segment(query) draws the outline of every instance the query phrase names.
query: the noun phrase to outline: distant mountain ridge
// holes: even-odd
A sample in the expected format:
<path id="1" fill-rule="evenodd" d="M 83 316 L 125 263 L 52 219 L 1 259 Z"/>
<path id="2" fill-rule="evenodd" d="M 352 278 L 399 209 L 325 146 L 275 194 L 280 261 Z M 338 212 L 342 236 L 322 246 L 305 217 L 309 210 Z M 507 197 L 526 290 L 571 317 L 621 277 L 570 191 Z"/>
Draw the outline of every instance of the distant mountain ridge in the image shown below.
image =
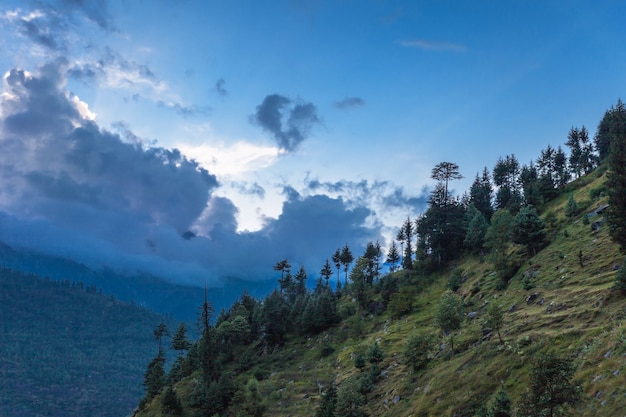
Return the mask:
<path id="1" fill-rule="evenodd" d="M 6 268 L 56 280 L 67 280 L 71 282 L 81 282 L 88 286 L 95 286 L 107 294 L 113 294 L 117 299 L 138 304 L 149 308 L 160 314 L 171 315 L 182 321 L 193 323 L 196 318 L 196 308 L 204 298 L 204 288 L 186 286 L 172 283 L 148 274 L 125 275 L 107 268 L 95 270 L 73 260 L 49 255 L 25 249 L 11 247 L 0 240 L 0 267 Z M 228 307 L 244 289 L 248 289 L 250 293 L 261 296 L 270 291 L 273 282 L 260 283 L 233 281 L 231 285 L 224 288 L 210 288 L 207 295 L 217 311 L 223 307 Z"/>

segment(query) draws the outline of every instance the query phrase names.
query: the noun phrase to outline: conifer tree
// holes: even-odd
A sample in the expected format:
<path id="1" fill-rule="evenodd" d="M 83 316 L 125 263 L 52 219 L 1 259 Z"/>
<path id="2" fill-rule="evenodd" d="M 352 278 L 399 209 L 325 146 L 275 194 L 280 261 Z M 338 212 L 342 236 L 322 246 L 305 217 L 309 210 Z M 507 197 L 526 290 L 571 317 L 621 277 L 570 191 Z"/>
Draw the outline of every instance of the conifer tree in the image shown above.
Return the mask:
<path id="1" fill-rule="evenodd" d="M 460 329 L 464 319 L 464 305 L 462 299 L 456 294 L 450 291 L 446 291 L 441 297 L 436 316 L 436 323 L 443 333 L 450 335 L 451 349 L 451 355 L 454 356 L 454 345 L 453 332 Z"/>
<path id="2" fill-rule="evenodd" d="M 404 269 L 408 270 L 412 270 L 413 266 L 413 254 L 412 241 L 414 234 L 413 223 L 408 216 L 402 227 L 403 231 L 403 235 L 406 241 L 406 245 L 404 251 L 404 255 L 402 261 L 402 265 Z"/>
<path id="3" fill-rule="evenodd" d="M 347 242 L 346 244 L 341 251 L 340 259 L 341 263 L 344 267 L 345 277 L 345 285 L 343 286 L 347 286 L 347 282 L 348 274 L 349 267 L 354 260 L 354 256 L 349 248 Z"/>
<path id="4" fill-rule="evenodd" d="M 512 417 L 511 400 L 504 389 L 500 388 L 490 407 L 489 414 L 490 417 Z"/>
<path id="5" fill-rule="evenodd" d="M 536 255 L 537 249 L 542 246 L 546 238 L 545 223 L 539 216 L 534 207 L 528 205 L 523 207 L 515 217 L 513 232 L 513 242 L 526 245 L 529 254 L 533 256 Z"/>
<path id="6" fill-rule="evenodd" d="M 172 387 L 168 386 L 165 390 L 162 396 L 161 400 L 162 416 L 173 417 L 182 416 L 182 406 L 180 400 Z"/>
<path id="7" fill-rule="evenodd" d="M 397 269 L 397 265 L 400 259 L 400 255 L 399 255 L 397 246 L 394 239 L 392 242 L 387 254 L 386 262 L 390 264 L 390 271 L 393 272 Z"/>
<path id="8" fill-rule="evenodd" d="M 339 285 L 340 283 L 340 277 L 341 259 L 341 249 L 339 248 L 338 247 L 332 256 L 332 260 L 337 270 L 337 281 Z"/>
<path id="9" fill-rule="evenodd" d="M 316 412 L 315 417 L 334 417 L 336 416 L 335 412 L 337 404 L 337 388 L 335 384 L 331 383 L 324 391 L 321 398 L 320 406 Z"/>
<path id="10" fill-rule="evenodd" d="M 619 244 L 622 252 L 626 252 L 626 111 L 623 104 L 620 100 L 621 110 L 624 113 L 623 117 L 615 117 L 609 130 L 610 138 L 610 152 L 608 156 L 607 189 L 609 206 L 607 210 L 606 219 L 609 226 L 609 233 L 614 241 Z"/>
<path id="11" fill-rule="evenodd" d="M 612 143 L 617 130 L 626 123 L 626 106 L 619 98 L 617 104 L 606 111 L 598 126 L 594 141 L 599 160 L 602 161 L 606 159 L 611 152 Z"/>
<path id="12" fill-rule="evenodd" d="M 478 210 L 472 205 L 468 211 L 468 216 L 472 216 L 468 225 L 464 241 L 465 247 L 469 249 L 469 251 L 476 253 L 481 253 L 483 249 L 485 238 L 489 225 L 482 212 Z"/>
<path id="13" fill-rule="evenodd" d="M 470 188 L 470 203 L 483 214 L 484 218 L 489 221 L 494 212 L 492 203 L 493 195 L 491 179 L 488 169 L 484 167 L 481 177 L 477 172 L 475 179 Z"/>
<path id="14" fill-rule="evenodd" d="M 181 357 L 185 351 L 189 350 L 191 344 L 187 338 L 186 334 L 187 330 L 185 323 L 181 322 L 177 328 L 172 339 L 171 346 L 172 344 L 172 349 L 178 352 Z"/>
<path id="15" fill-rule="evenodd" d="M 567 203 L 565 207 L 565 215 L 568 217 L 575 217 L 578 213 L 579 208 L 574 198 L 573 194 L 570 194 Z"/>
<path id="16" fill-rule="evenodd" d="M 333 272 L 330 263 L 328 259 L 327 258 L 323 267 L 320 272 L 320 276 L 325 280 L 325 283 L 326 287 L 329 287 L 329 280 L 333 274 Z"/>
<path id="17" fill-rule="evenodd" d="M 491 224 L 488 229 L 485 238 L 485 246 L 491 250 L 491 258 L 496 269 L 501 271 L 506 269 L 508 265 L 507 249 L 511 241 L 512 232 L 514 220 L 510 213 L 506 210 L 499 210 L 494 213 Z"/>
<path id="18" fill-rule="evenodd" d="M 573 378 L 576 368 L 570 359 L 560 357 L 554 354 L 549 353 L 541 355 L 534 361 L 531 371 L 529 388 L 520 401 L 518 416 L 523 417 L 531 417 L 542 416 L 555 417 L 565 415 L 566 410 L 580 401 L 581 395 L 581 388 Z"/>

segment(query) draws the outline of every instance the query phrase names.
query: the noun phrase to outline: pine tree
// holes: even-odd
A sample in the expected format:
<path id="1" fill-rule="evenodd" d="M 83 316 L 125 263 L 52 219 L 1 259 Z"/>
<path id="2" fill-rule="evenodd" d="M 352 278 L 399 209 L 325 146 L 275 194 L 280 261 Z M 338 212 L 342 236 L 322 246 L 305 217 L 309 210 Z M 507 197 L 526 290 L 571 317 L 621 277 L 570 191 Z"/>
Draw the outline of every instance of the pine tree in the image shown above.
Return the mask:
<path id="1" fill-rule="evenodd" d="M 386 261 L 390 266 L 390 271 L 393 272 L 397 269 L 397 265 L 400 259 L 400 255 L 399 255 L 397 246 L 394 239 L 388 251 Z"/>
<path id="2" fill-rule="evenodd" d="M 343 417 L 365 417 L 366 415 L 362 408 L 366 401 L 366 397 L 361 391 L 361 385 L 355 376 L 350 376 L 341 385 L 338 390 L 337 397 L 337 405 L 335 415 Z"/>
<path id="3" fill-rule="evenodd" d="M 485 326 L 492 329 L 496 331 L 501 345 L 503 342 L 500 331 L 503 325 L 504 321 L 504 312 L 503 307 L 495 303 L 490 303 L 487 308 L 486 316 L 485 321 Z"/>
<path id="4" fill-rule="evenodd" d="M 340 278 L 341 258 L 341 250 L 340 248 L 336 249 L 336 250 L 332 256 L 332 260 L 337 270 L 337 280 L 339 286 L 340 284 Z"/>
<path id="5" fill-rule="evenodd" d="M 453 332 L 460 329 L 465 316 L 463 301 L 458 295 L 450 291 L 446 291 L 441 297 L 436 317 L 436 322 L 438 326 L 444 334 L 450 334 L 451 350 L 452 357 L 454 355 L 454 345 Z"/>
<path id="6" fill-rule="evenodd" d="M 157 356 L 151 360 L 144 375 L 144 384 L 146 395 L 146 400 L 149 401 L 158 395 L 165 385 L 166 375 L 164 368 L 165 361 L 166 361 L 164 353 L 160 348 Z"/>
<path id="7" fill-rule="evenodd" d="M 485 236 L 485 246 L 491 250 L 491 258 L 496 269 L 501 271 L 506 270 L 508 263 L 507 251 L 511 240 L 514 219 L 507 210 L 499 210 L 495 212 L 490 225 Z"/>
<path id="8" fill-rule="evenodd" d="M 329 280 L 333 274 L 333 272 L 330 263 L 328 259 L 327 258 L 323 267 L 320 272 L 320 276 L 325 280 L 325 283 L 326 287 L 329 287 Z"/>
<path id="9" fill-rule="evenodd" d="M 413 257 L 412 240 L 414 233 L 413 227 L 413 223 L 408 216 L 402 227 L 403 231 L 403 235 L 405 239 L 406 243 L 402 264 L 403 268 L 407 270 L 412 270 L 413 266 Z"/>
<path id="10" fill-rule="evenodd" d="M 426 367 L 430 360 L 430 355 L 433 348 L 433 341 L 431 335 L 415 334 L 410 336 L 405 346 L 404 352 L 403 354 L 405 363 L 410 366 L 411 366 L 414 372 L 420 371 Z"/>
<path id="11" fill-rule="evenodd" d="M 494 212 L 492 203 L 493 195 L 493 190 L 490 174 L 486 166 L 481 175 L 480 178 L 477 172 L 476 177 L 470 188 L 470 203 L 483 214 L 484 218 L 489 221 Z"/>
<path id="12" fill-rule="evenodd" d="M 349 248 L 347 242 L 346 244 L 341 251 L 340 259 L 341 263 L 344 267 L 345 277 L 345 282 L 344 286 L 347 286 L 347 282 L 348 274 L 349 267 L 354 260 L 354 256 Z"/>
<path id="13" fill-rule="evenodd" d="M 609 206 L 607 210 L 606 219 L 609 226 L 609 233 L 614 241 L 619 244 L 622 252 L 626 252 L 626 110 L 620 101 L 621 108 L 624 113 L 623 117 L 615 117 L 609 131 L 611 140 L 610 147 L 610 152 L 608 156 L 608 168 L 606 185 L 607 189 Z"/>
<path id="14" fill-rule="evenodd" d="M 288 290 L 292 283 L 292 277 L 290 271 L 291 266 L 288 260 L 284 259 L 276 263 L 273 269 L 281 272 L 281 277 L 279 280 L 280 290 L 282 295 L 284 291 Z"/>
<path id="15" fill-rule="evenodd" d="M 169 336 L 169 331 L 165 323 L 161 322 L 154 331 L 153 333 L 154 337 L 158 342 L 158 348 L 160 352 L 162 348 L 162 341 L 164 337 Z"/>
<path id="16" fill-rule="evenodd" d="M 565 207 L 565 215 L 570 218 L 575 217 L 578 213 L 579 209 L 577 204 L 574 198 L 573 194 L 570 194 L 568 201 Z"/>
<path id="17" fill-rule="evenodd" d="M 460 173 L 458 164 L 450 162 L 441 162 L 434 167 L 431 174 L 431 178 L 436 180 L 444 184 L 444 188 L 445 198 L 446 202 L 449 198 L 448 187 L 449 181 L 458 179 L 462 179 L 463 177 Z"/>
<path id="18" fill-rule="evenodd" d="M 513 154 L 505 156 L 505 159 L 499 158 L 496 163 L 493 170 L 493 180 L 498 189 L 496 196 L 496 209 L 506 209 L 513 213 L 517 213 L 522 201 L 522 197 L 519 187 L 519 181 L 520 169 L 519 162 Z"/>
<path id="19" fill-rule="evenodd" d="M 305 294 L 306 292 L 306 284 L 308 277 L 306 271 L 303 266 L 301 266 L 295 276 L 295 296 L 301 296 Z"/>
<path id="20" fill-rule="evenodd" d="M 177 328 L 172 339 L 171 345 L 173 350 L 177 351 L 179 353 L 179 357 L 183 355 L 185 351 L 189 350 L 191 344 L 186 336 L 187 329 L 185 323 L 181 322 Z"/>
<path id="21" fill-rule="evenodd" d="M 315 417 L 335 417 L 335 412 L 337 405 L 337 388 L 335 384 L 331 383 L 324 391 L 321 398 L 320 406 L 316 412 Z"/>
<path id="22" fill-rule="evenodd" d="M 182 406 L 180 401 L 176 393 L 172 387 L 168 386 L 165 390 L 162 396 L 161 400 L 162 416 L 173 417 L 182 416 Z"/>
<path id="23" fill-rule="evenodd" d="M 566 144 L 570 149 L 570 154 L 569 161 L 570 171 L 578 178 L 584 170 L 583 153 L 580 138 L 580 132 L 577 128 L 571 127 Z"/>
<path id="24" fill-rule="evenodd" d="M 367 361 L 374 365 L 377 365 L 384 360 L 384 353 L 380 347 L 379 348 L 378 342 L 374 342 L 374 344 L 370 346 L 370 347 L 366 353 Z"/>
<path id="25" fill-rule="evenodd" d="M 482 252 L 485 240 L 485 236 L 488 229 L 489 225 L 482 212 L 481 212 L 471 205 L 468 211 L 468 216 L 473 214 L 472 218 L 470 219 L 464 241 L 464 246 L 472 252 L 478 253 Z"/>
<path id="26" fill-rule="evenodd" d="M 530 389 L 523 395 L 518 407 L 519 411 L 518 416 L 525 417 L 545 416 L 552 417 L 564 415 L 567 407 L 577 404 L 581 397 L 581 387 L 573 379 L 576 368 L 571 360 L 552 354 L 543 354 L 534 361 L 530 376 Z"/>
<path id="27" fill-rule="evenodd" d="M 624 295 L 626 295 L 626 260 L 621 266 L 621 267 L 617 272 L 615 278 L 614 285 L 614 289 L 619 291 Z"/>
<path id="28" fill-rule="evenodd" d="M 490 407 L 489 417 L 512 417 L 511 400 L 504 389 L 500 388 Z"/>
<path id="29" fill-rule="evenodd" d="M 523 244 L 527 246 L 528 253 L 533 256 L 536 255 L 537 249 L 542 246 L 546 238 L 545 223 L 538 215 L 533 206 L 524 206 L 515 217 L 513 228 L 513 241 L 519 244 Z"/>
<path id="30" fill-rule="evenodd" d="M 617 130 L 626 123 L 626 107 L 622 101 L 619 98 L 617 104 L 606 111 L 598 126 L 594 141 L 599 160 L 602 161 L 606 159 L 611 152 L 612 143 Z"/>

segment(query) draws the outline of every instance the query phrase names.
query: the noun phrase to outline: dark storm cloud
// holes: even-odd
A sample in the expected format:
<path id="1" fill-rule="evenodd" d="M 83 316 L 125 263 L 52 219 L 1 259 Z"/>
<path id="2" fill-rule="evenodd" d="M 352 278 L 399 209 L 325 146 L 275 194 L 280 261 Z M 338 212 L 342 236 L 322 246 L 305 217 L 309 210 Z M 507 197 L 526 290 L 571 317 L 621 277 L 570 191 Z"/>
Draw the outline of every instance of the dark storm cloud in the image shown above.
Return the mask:
<path id="1" fill-rule="evenodd" d="M 347 109 L 360 107 L 366 104 L 365 103 L 365 102 L 362 98 L 358 97 L 348 97 L 334 103 L 334 106 L 339 109 Z"/>
<path id="2" fill-rule="evenodd" d="M 174 282 L 202 286 L 205 282 L 211 287 L 226 285 L 232 280 L 261 281 L 274 278 L 272 267 L 276 260 L 287 258 L 316 272 L 337 247 L 349 242 L 355 253 L 360 252 L 367 241 L 378 239 L 378 232 L 364 225 L 372 211 L 341 199 L 319 195 L 303 196 L 294 189 L 285 187 L 286 202 L 279 217 L 265 219 L 264 228 L 254 232 L 237 232 L 237 209 L 229 199 L 213 195 L 219 183 L 216 178 L 177 150 L 148 146 L 123 122 L 116 123 L 113 131 L 103 129 L 90 119 L 85 105 L 65 89 L 68 62 L 61 59 L 43 66 L 33 73 L 17 69 L 9 71 L 4 79 L 0 105 L 0 241 L 48 254 L 70 258 L 91 267 L 107 267 L 117 271 L 132 273 L 148 273 Z M 261 196 L 265 191 L 257 184 L 247 185 L 248 192 Z"/>
<path id="3" fill-rule="evenodd" d="M 299 100 L 293 100 L 277 94 L 273 94 L 265 97 L 263 101 L 257 108 L 256 112 L 250 119 L 268 132 L 275 138 L 280 149 L 290 152 L 295 151 L 303 140 L 309 136 L 313 127 L 321 123 L 316 107 L 312 103 Z"/>

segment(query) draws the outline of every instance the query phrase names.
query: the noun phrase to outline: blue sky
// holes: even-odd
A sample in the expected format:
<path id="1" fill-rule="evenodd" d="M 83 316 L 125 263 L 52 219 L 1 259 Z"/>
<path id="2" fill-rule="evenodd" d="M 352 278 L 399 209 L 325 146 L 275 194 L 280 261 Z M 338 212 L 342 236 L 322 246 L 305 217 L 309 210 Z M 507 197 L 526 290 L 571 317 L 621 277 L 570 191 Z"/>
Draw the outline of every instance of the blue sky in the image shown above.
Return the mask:
<path id="1" fill-rule="evenodd" d="M 593 135 L 603 112 L 623 96 L 626 83 L 626 32 L 623 28 L 626 5 L 619 1 L 268 1 L 148 1 L 4 0 L 0 5 L 0 71 L 4 74 L 0 108 L 1 178 L 0 183 L 0 241 L 74 258 L 94 266 L 110 264 L 129 271 L 142 270 L 192 284 L 224 285 L 232 277 L 255 280 L 271 278 L 271 265 L 286 256 L 315 274 L 335 248 L 348 242 L 357 249 L 373 238 L 387 243 L 404 218 L 417 216 L 425 207 L 432 167 L 443 160 L 457 162 L 465 179 L 452 185 L 462 194 L 482 167 L 492 168 L 498 157 L 514 153 L 523 164 L 535 159 L 546 145 L 563 145 L 570 127 L 585 125 Z M 179 236 L 189 229 L 198 236 L 189 240 Z"/>

